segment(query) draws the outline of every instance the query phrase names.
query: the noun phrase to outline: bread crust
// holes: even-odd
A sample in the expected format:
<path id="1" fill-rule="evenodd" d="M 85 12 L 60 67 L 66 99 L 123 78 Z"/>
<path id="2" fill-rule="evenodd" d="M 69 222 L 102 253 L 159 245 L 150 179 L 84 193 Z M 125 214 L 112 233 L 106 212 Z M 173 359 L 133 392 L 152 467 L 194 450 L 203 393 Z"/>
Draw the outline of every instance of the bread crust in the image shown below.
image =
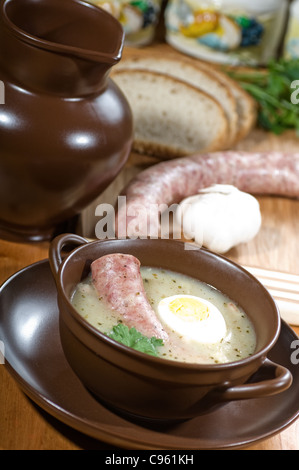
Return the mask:
<path id="1" fill-rule="evenodd" d="M 228 148 L 235 143 L 238 131 L 238 116 L 237 101 L 229 86 L 226 85 L 225 82 L 218 79 L 211 69 L 198 66 L 198 63 L 187 59 L 179 59 L 172 57 L 162 58 L 164 57 L 154 57 L 147 55 L 140 56 L 134 55 L 125 59 L 117 66 L 117 70 L 126 69 L 140 69 L 158 72 L 168 75 L 187 82 L 204 92 L 216 100 L 223 109 L 227 117 L 229 129 L 224 144 L 224 148 Z"/>
<path id="2" fill-rule="evenodd" d="M 257 121 L 257 104 L 250 94 L 245 91 L 239 84 L 223 71 L 217 67 L 202 61 L 197 61 L 196 66 L 210 71 L 215 77 L 229 88 L 234 97 L 237 104 L 238 121 L 238 125 L 234 144 L 237 144 L 241 140 L 246 137 L 255 126 Z"/>
<path id="3" fill-rule="evenodd" d="M 187 82 L 166 74 L 142 69 L 132 69 L 120 68 L 112 73 L 112 78 L 123 91 L 127 98 L 131 106 L 135 120 L 135 138 L 133 146 L 133 150 L 140 153 L 156 156 L 162 159 L 175 158 L 193 153 L 196 151 L 214 151 L 222 149 L 227 139 L 229 129 L 227 118 L 223 109 L 215 99 L 203 91 Z M 138 104 L 138 97 L 135 84 L 139 81 L 143 82 L 147 80 L 148 84 L 163 87 L 165 94 L 171 93 L 171 88 L 175 87 L 181 91 L 180 96 L 184 96 L 188 93 L 193 97 L 193 106 L 201 111 L 199 106 L 207 106 L 211 107 L 215 117 L 214 122 L 215 126 L 218 126 L 215 135 L 209 143 L 201 148 L 187 148 L 179 142 L 163 140 L 163 136 L 159 135 L 159 139 L 148 139 L 144 134 L 143 138 L 140 121 L 137 108 Z M 161 122 L 161 131 L 163 132 L 163 124 L 161 120 L 159 103 L 156 103 L 154 93 L 151 95 L 151 90 L 147 89 L 146 92 L 148 101 L 156 105 L 156 110 L 155 119 Z M 203 118 L 202 114 L 198 116 L 197 132 L 201 132 L 201 128 L 200 124 Z M 184 113 L 188 114 L 191 110 L 181 109 L 178 105 L 177 113 Z M 147 109 L 143 108 L 142 112 L 146 117 Z"/>
<path id="4" fill-rule="evenodd" d="M 226 89 L 227 99 L 227 104 L 226 113 L 228 112 L 229 102 L 232 109 L 229 120 L 231 140 L 227 135 L 226 140 L 223 144 L 222 149 L 228 149 L 232 148 L 249 134 L 254 128 L 257 122 L 257 104 L 251 96 L 217 64 L 215 64 L 191 57 L 177 51 L 172 51 L 166 44 L 164 49 L 157 51 L 154 47 L 142 50 L 142 57 L 139 51 L 133 48 L 129 48 L 125 49 L 122 60 L 115 68 L 127 68 L 135 62 L 140 67 L 141 63 L 146 70 L 146 64 L 150 61 L 157 62 L 157 67 L 163 60 L 175 62 L 177 66 L 183 68 L 185 64 L 198 70 L 208 75 L 212 81 L 216 81 Z M 167 50 L 167 58 L 165 59 L 166 48 Z M 172 76 L 175 76 L 175 72 L 173 72 Z M 198 84 L 199 89 L 201 84 Z"/>

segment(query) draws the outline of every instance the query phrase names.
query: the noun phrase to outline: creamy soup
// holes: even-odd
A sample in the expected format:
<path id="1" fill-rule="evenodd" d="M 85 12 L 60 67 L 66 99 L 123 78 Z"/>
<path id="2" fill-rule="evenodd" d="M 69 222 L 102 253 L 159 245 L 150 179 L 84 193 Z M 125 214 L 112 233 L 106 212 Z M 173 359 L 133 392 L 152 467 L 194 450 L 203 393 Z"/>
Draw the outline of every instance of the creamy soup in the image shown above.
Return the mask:
<path id="1" fill-rule="evenodd" d="M 155 268 L 141 267 L 141 273 L 146 293 L 151 304 L 169 337 L 169 341 L 157 349 L 160 357 L 167 359 L 190 363 L 213 364 L 232 362 L 248 357 L 254 353 L 256 345 L 255 331 L 251 322 L 243 310 L 223 294 L 214 288 L 193 278 L 173 272 Z M 114 311 L 105 306 L 99 297 L 89 277 L 77 286 L 72 299 L 72 304 L 84 319 L 105 334 L 109 334 L 114 326 L 122 322 L 122 318 Z M 186 308 L 182 314 L 182 306 Z"/>

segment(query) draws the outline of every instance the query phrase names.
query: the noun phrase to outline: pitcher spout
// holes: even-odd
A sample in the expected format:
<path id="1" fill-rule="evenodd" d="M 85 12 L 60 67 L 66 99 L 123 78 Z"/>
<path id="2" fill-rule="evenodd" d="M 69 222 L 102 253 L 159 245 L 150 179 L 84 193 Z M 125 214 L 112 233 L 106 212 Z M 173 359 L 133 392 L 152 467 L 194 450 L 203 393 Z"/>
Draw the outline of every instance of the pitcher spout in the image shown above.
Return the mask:
<path id="1" fill-rule="evenodd" d="M 96 92 L 104 86 L 110 69 L 114 65 L 120 60 L 124 44 L 124 32 L 121 24 L 111 15 L 102 9 L 81 0 L 21 0 L 1 0 L 0 31 L 0 43 L 2 68 L 19 79 L 20 85 L 24 84 L 34 90 L 56 93 L 69 96 L 79 96 Z"/>

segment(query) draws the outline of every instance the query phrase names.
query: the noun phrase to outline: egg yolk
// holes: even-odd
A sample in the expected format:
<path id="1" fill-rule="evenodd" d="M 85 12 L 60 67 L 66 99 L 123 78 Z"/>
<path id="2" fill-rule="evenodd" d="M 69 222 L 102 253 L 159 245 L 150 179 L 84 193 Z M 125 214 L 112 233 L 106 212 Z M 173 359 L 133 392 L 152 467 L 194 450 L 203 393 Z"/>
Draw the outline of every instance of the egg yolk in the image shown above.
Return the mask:
<path id="1" fill-rule="evenodd" d="M 186 322 L 190 322 L 207 320 L 210 314 L 209 307 L 198 300 L 193 298 L 180 298 L 180 297 L 173 300 L 169 303 L 169 311 L 177 317 Z"/>
<path id="2" fill-rule="evenodd" d="M 224 317 L 215 305 L 208 301 L 195 296 L 187 295 L 176 295 L 161 300 L 158 305 L 157 311 L 158 315 L 163 323 L 174 332 L 178 333 L 182 339 L 188 341 L 192 340 L 199 343 L 218 343 L 226 334 L 226 323 Z"/>

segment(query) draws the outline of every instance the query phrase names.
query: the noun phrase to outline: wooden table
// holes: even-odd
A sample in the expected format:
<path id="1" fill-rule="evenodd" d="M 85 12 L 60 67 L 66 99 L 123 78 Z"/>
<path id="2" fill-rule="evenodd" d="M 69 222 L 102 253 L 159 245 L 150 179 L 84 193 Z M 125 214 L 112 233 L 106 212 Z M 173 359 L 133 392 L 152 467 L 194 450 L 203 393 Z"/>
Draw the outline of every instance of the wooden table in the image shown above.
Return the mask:
<path id="1" fill-rule="evenodd" d="M 6 450 L 29 449 L 37 450 L 42 449 L 109 449 L 109 446 L 88 438 L 62 424 L 42 411 L 29 400 L 20 390 L 17 384 L 8 373 L 4 365 L 0 365 L 0 449 Z M 230 258 L 244 264 L 286 271 L 299 274 L 299 246 L 297 242 L 297 234 L 299 230 L 299 201 L 268 197 L 260 199 L 264 222 L 263 228 L 258 236 L 253 242 L 235 249 L 228 254 Z M 0 283 L 4 282 L 7 278 L 20 269 L 34 262 L 47 258 L 48 247 L 46 243 L 32 245 L 12 243 L 0 240 Z M 270 439 L 249 448 L 256 450 L 299 450 L 299 420 L 282 432 Z M 299 335 L 299 328 L 295 327 L 295 332 Z"/>
<path id="2" fill-rule="evenodd" d="M 42 411 L 29 400 L 20 390 L 17 384 L 8 373 L 4 365 L 0 366 L 0 449 L 7 450 L 27 449 L 40 450 L 103 449 L 109 449 L 109 445 L 93 440 L 71 429 Z M 255 266 L 294 273 L 299 275 L 299 246 L 298 242 L 299 224 L 299 201 L 281 198 L 261 197 L 260 201 L 263 218 L 263 227 L 256 239 L 249 243 L 238 247 L 232 250 L 226 255 L 231 259 L 244 265 Z M 18 244 L 4 241 L 0 241 L 0 284 L 20 269 L 37 261 L 47 258 L 48 244 Z M 298 148 L 298 140 L 292 133 L 280 138 L 268 135 L 260 131 L 256 131 L 240 144 L 237 148 L 256 150 L 273 150 L 282 149 L 288 151 Z M 251 446 L 250 450 L 299 450 L 299 419 L 288 428 L 281 433 L 261 443 Z M 136 156 L 131 156 L 129 167 L 135 173 L 144 167 L 144 162 L 140 161 L 136 164 Z M 94 214 L 94 204 L 84 212 L 82 219 L 93 223 L 90 214 Z M 299 335 L 299 327 L 294 327 L 295 332 Z M 98 202 L 106 198 L 105 193 Z"/>

